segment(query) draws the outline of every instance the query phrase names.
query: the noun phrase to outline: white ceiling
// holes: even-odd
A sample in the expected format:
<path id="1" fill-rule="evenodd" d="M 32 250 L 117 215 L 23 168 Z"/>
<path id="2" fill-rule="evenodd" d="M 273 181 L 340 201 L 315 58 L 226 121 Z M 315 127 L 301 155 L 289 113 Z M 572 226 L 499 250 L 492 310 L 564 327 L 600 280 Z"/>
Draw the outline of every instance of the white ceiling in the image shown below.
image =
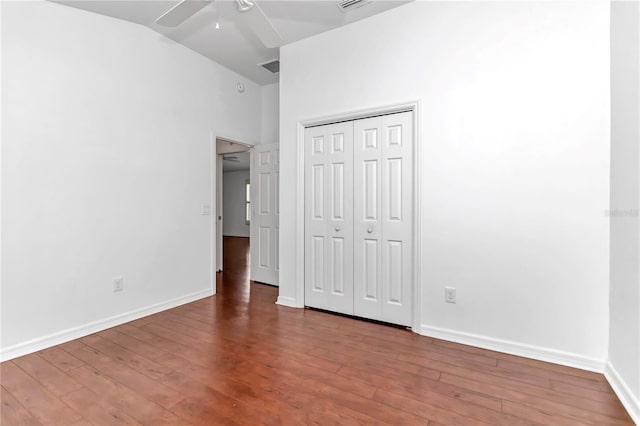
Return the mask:
<path id="1" fill-rule="evenodd" d="M 193 15 L 176 28 L 167 28 L 156 24 L 155 20 L 179 1 L 160 0 L 136 0 L 132 1 L 104 0 L 51 0 L 65 5 L 144 25 L 203 55 L 261 85 L 275 83 L 279 77 L 257 65 L 279 57 L 279 48 L 266 48 L 253 31 L 249 22 L 240 15 L 233 0 L 218 0 Z M 256 1 L 283 40 L 283 45 L 354 22 L 409 2 L 410 0 L 372 0 L 357 8 L 344 12 L 338 7 L 336 0 L 259 0 Z M 220 30 L 215 29 L 215 21 L 219 20 Z"/>

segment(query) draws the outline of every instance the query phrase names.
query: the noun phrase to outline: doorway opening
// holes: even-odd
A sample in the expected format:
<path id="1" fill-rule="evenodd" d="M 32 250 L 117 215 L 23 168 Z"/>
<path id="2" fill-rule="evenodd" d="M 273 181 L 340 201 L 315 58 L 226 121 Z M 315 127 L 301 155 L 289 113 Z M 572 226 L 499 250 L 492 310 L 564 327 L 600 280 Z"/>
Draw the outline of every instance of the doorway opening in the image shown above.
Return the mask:
<path id="1" fill-rule="evenodd" d="M 246 246 L 249 247 L 250 235 L 250 215 L 251 209 L 250 198 L 251 154 L 252 146 L 238 142 L 217 138 L 216 143 L 217 164 L 216 212 L 216 271 L 221 273 L 225 264 L 224 258 L 225 238 L 233 238 L 246 239 Z"/>
<path id="2" fill-rule="evenodd" d="M 216 141 L 217 164 L 216 187 L 216 248 L 215 271 L 221 273 L 225 264 L 225 238 L 244 238 L 249 244 L 249 274 L 252 281 L 277 286 L 279 277 L 279 146 L 275 144 L 262 144 L 254 146 L 219 138 Z"/>

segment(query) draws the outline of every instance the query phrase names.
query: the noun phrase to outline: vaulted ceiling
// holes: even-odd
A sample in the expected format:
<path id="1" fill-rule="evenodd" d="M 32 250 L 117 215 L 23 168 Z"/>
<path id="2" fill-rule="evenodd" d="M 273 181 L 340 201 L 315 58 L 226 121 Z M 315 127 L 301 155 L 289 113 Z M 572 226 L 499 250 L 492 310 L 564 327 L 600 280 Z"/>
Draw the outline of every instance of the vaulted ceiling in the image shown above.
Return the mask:
<path id="1" fill-rule="evenodd" d="M 262 68 L 259 64 L 279 58 L 279 47 L 267 48 L 255 32 L 255 23 L 241 15 L 234 0 L 218 0 L 206 6 L 175 28 L 169 28 L 156 24 L 155 20 L 175 5 L 179 1 L 151 0 L 132 1 L 104 0 L 63 0 L 58 3 L 147 26 L 161 34 L 207 57 L 257 83 L 262 85 L 278 82 L 278 76 Z M 359 6 L 343 11 L 338 5 L 337 0 L 257 0 L 257 5 L 280 36 L 283 45 L 363 19 L 409 2 L 404 0 L 375 0 L 362 2 Z M 220 29 L 215 29 L 218 21 Z"/>

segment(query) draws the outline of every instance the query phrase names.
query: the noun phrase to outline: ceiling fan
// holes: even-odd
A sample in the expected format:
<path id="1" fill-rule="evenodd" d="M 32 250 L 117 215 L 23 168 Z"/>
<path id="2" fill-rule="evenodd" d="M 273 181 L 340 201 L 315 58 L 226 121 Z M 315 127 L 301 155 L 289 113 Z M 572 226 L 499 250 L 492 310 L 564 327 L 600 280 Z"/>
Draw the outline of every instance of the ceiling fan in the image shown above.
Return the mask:
<path id="1" fill-rule="evenodd" d="M 272 48 L 279 47 L 283 42 L 282 38 L 262 9 L 260 7 L 255 0 L 235 0 L 238 11 L 238 19 L 243 19 L 267 48 Z M 214 0 L 181 0 L 158 18 L 154 21 L 160 25 L 167 27 L 176 27 L 198 12 L 205 7 L 214 2 Z"/>

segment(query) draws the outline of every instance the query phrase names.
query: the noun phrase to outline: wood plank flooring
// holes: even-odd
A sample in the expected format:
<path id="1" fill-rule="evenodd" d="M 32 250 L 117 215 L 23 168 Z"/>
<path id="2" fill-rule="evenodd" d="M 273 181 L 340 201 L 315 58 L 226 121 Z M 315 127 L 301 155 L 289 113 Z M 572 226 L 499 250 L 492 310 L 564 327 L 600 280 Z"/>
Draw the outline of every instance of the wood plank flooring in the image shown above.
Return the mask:
<path id="1" fill-rule="evenodd" d="M 628 425 L 633 423 L 602 375 L 425 337 L 400 329 L 311 310 L 291 309 L 274 305 L 278 289 L 248 282 L 248 240 L 240 238 L 225 238 L 225 271 L 218 274 L 217 295 L 1 364 L 1 425 L 51 425 L 197 425 L 354 424 L 457 425 L 511 425 L 534 424 L 557 425 Z"/>

